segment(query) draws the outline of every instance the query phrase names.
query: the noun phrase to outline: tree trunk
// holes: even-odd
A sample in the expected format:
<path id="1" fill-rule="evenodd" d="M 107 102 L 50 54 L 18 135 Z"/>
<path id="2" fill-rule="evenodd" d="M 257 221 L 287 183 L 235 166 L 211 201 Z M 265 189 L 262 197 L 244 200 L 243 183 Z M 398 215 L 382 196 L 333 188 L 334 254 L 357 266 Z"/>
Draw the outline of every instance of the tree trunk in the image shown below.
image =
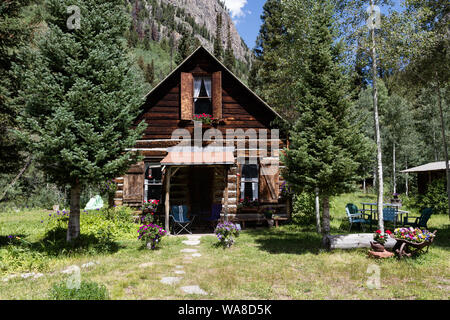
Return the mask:
<path id="1" fill-rule="evenodd" d="M 409 175 L 407 172 L 405 177 L 406 193 L 407 198 L 409 195 Z M 406 159 L 406 171 L 408 168 L 408 162 Z"/>
<path id="2" fill-rule="evenodd" d="M 71 186 L 71 194 L 70 211 L 68 227 L 67 233 L 67 237 L 66 239 L 68 243 L 74 240 L 79 237 L 80 233 L 80 204 L 81 190 L 81 186 L 79 182 L 78 182 Z"/>
<path id="3" fill-rule="evenodd" d="M 393 146 L 393 193 L 397 193 L 396 175 L 396 146 L 394 141 Z"/>
<path id="4" fill-rule="evenodd" d="M 377 205 L 379 221 L 378 222 L 379 229 L 384 233 L 383 206 L 384 201 L 383 200 L 383 180 L 382 161 L 382 157 L 381 140 L 379 123 L 378 104 L 377 79 L 377 69 L 376 54 L 375 31 L 375 27 L 372 27 L 371 33 L 372 43 L 372 62 L 373 84 L 373 101 L 374 113 L 375 131 L 375 135 L 377 147 L 377 166 L 378 190 Z M 373 8 L 373 0 L 371 0 L 370 4 Z"/>
<path id="5" fill-rule="evenodd" d="M 448 208 L 449 220 L 450 218 L 450 175 L 449 158 L 448 153 L 446 136 L 444 119 L 442 107 L 442 100 L 439 81 L 437 81 L 437 86 L 436 86 L 438 101 L 439 110 L 440 114 L 441 127 L 443 143 L 445 160 L 446 164 L 446 168 L 447 188 L 447 192 L 448 202 L 449 210 Z"/>
<path id="6" fill-rule="evenodd" d="M 13 187 L 14 185 L 27 169 L 31 162 L 31 155 L 27 157 L 26 162 L 24 166 L 18 174 L 13 180 L 5 189 L 1 197 L 0 196 L 0 201 L 4 200 L 3 199 L 6 195 L 9 189 Z"/>
<path id="7" fill-rule="evenodd" d="M 364 233 L 360 234 L 356 234 L 336 235 L 331 235 L 326 237 L 326 243 L 325 247 L 329 250 L 336 249 L 346 249 L 367 248 L 371 248 L 370 242 L 374 241 L 373 237 L 373 233 Z M 389 237 L 384 245 L 386 248 L 390 249 L 394 247 L 396 243 L 395 239 Z"/>
<path id="8" fill-rule="evenodd" d="M 320 234 L 321 232 L 320 216 L 319 197 L 319 190 L 320 189 L 316 188 L 315 193 L 315 203 L 316 221 L 316 228 L 318 233 Z"/>
<path id="9" fill-rule="evenodd" d="M 325 247 L 327 243 L 327 238 L 330 233 L 330 220 L 329 201 L 329 197 L 325 194 L 322 199 L 323 205 L 323 215 L 322 220 L 323 218 L 322 225 L 323 225 L 322 230 L 322 236 L 323 234 L 322 243 L 324 247 Z"/>

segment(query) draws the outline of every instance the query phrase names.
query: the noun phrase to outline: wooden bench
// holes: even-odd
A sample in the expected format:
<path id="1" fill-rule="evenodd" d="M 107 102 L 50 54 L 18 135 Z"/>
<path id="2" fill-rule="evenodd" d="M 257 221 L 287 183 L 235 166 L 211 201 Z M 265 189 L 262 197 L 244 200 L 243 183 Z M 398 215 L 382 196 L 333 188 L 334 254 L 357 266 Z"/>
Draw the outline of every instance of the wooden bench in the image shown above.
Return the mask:
<path id="1" fill-rule="evenodd" d="M 248 222 L 255 222 L 260 223 L 266 221 L 266 219 L 264 215 L 263 214 L 255 213 L 243 213 L 241 214 L 237 214 L 232 218 L 231 218 L 234 223 L 241 223 L 242 225 L 242 229 L 246 228 L 245 227 L 245 223 Z"/>

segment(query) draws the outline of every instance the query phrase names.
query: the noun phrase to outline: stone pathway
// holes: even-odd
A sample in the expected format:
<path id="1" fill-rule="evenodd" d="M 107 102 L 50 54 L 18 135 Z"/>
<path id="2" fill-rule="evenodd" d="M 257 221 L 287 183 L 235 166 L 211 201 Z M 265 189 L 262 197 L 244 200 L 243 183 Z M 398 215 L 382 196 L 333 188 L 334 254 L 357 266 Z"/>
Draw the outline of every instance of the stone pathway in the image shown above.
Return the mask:
<path id="1" fill-rule="evenodd" d="M 12 279 L 19 277 L 23 279 L 30 279 L 35 280 L 44 276 L 45 274 L 41 273 L 29 272 L 28 273 L 16 274 L 11 274 L 3 278 L 2 279 L 3 282 L 7 282 Z M 72 265 L 63 270 L 60 271 L 60 273 L 65 274 L 71 274 L 80 270 L 80 268 L 76 265 Z M 84 269 L 92 267 L 99 264 L 99 262 L 93 261 L 89 262 L 81 265 L 81 270 L 82 269 Z M 47 275 L 51 276 L 56 274 L 58 272 L 52 272 L 48 274 Z"/>
<path id="2" fill-rule="evenodd" d="M 202 235 L 187 235 L 188 240 L 181 241 L 183 244 L 192 248 L 185 248 L 179 251 L 184 254 L 188 254 L 183 257 L 183 263 L 187 264 L 192 263 L 193 258 L 200 257 L 202 256 L 198 251 L 199 246 Z M 181 275 L 185 275 L 184 267 L 181 265 L 176 265 L 173 273 L 179 277 L 163 277 L 160 281 L 164 284 L 173 285 L 178 283 L 182 279 Z M 202 289 L 197 285 L 193 285 L 191 286 L 185 286 L 180 288 L 183 292 L 187 294 L 208 295 L 208 293 Z"/>

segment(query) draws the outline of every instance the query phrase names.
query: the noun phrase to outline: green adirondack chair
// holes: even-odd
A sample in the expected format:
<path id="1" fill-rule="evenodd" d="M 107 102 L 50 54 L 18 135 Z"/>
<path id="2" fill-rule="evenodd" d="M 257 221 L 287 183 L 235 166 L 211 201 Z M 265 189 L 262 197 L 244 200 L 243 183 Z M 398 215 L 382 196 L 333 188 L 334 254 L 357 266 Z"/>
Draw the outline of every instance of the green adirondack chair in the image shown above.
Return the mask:
<path id="1" fill-rule="evenodd" d="M 365 230 L 364 226 L 365 224 L 369 224 L 370 225 L 370 229 L 372 229 L 372 216 L 373 215 L 364 213 L 360 210 L 359 210 L 357 206 L 351 203 L 350 203 L 346 205 L 346 213 L 349 220 L 350 226 L 349 231 L 350 233 L 353 223 L 359 223 L 361 227 L 364 231 Z"/>
<path id="2" fill-rule="evenodd" d="M 405 217 L 403 222 L 403 226 L 410 226 L 414 228 L 422 228 L 427 229 L 427 223 L 433 212 L 433 208 L 426 208 L 421 211 L 421 215 L 418 217 Z"/>

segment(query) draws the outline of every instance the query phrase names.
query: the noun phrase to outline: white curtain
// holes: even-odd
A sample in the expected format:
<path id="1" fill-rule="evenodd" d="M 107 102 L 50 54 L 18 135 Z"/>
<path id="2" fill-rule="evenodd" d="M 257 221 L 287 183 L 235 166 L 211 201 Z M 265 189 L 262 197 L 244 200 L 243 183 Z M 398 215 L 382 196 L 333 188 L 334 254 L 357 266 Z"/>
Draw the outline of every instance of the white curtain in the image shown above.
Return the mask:
<path id="1" fill-rule="evenodd" d="M 204 84 L 205 84 L 205 88 L 207 92 L 208 97 L 212 98 L 211 97 L 211 78 L 205 78 L 207 77 L 203 78 Z"/>
<path id="2" fill-rule="evenodd" d="M 194 78 L 194 93 L 195 101 L 197 101 L 197 96 L 198 98 L 201 88 L 202 78 Z"/>

